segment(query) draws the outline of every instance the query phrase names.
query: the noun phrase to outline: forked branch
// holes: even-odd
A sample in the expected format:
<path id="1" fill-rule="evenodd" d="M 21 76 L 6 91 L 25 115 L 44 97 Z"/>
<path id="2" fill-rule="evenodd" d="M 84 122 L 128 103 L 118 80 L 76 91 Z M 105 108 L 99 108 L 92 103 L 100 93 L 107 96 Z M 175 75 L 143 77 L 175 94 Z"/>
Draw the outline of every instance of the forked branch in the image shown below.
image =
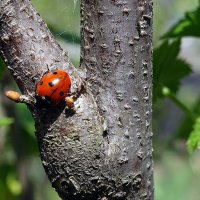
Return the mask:
<path id="1" fill-rule="evenodd" d="M 110 0 L 94 1 L 82 0 L 81 10 L 82 14 L 82 38 L 81 67 L 87 71 L 86 79 L 81 77 L 79 72 L 73 67 L 67 56 L 55 40 L 46 25 L 34 9 L 28 0 L 0 0 L 0 49 L 6 63 L 23 94 L 33 99 L 28 106 L 35 120 L 36 134 L 38 141 L 41 160 L 51 183 L 63 200 L 128 199 L 152 199 L 152 181 L 151 140 L 151 128 L 150 124 L 151 116 L 151 29 L 152 1 L 135 0 L 119 1 Z M 47 69 L 47 65 L 52 69 L 64 69 L 69 73 L 72 81 L 72 93 L 76 94 L 75 105 L 75 111 L 68 109 L 62 103 L 55 107 L 44 108 L 35 103 L 35 85 Z"/>

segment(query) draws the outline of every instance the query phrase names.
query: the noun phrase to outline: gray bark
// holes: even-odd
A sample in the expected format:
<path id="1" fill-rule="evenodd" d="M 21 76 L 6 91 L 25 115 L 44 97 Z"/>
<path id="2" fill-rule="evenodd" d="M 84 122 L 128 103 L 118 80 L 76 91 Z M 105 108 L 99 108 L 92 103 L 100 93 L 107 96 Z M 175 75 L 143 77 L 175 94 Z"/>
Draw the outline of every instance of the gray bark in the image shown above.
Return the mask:
<path id="1" fill-rule="evenodd" d="M 47 174 L 53 186 L 63 200 L 93 200 L 97 199 L 106 200 L 125 199 L 129 200 L 138 199 L 153 199 L 151 127 L 151 85 L 152 69 L 151 65 L 152 15 L 152 0 L 129 0 L 125 1 L 113 0 L 106 1 L 82 0 L 81 7 L 81 67 L 87 76 L 83 78 L 72 65 L 66 55 L 49 32 L 45 24 L 33 8 L 28 0 L 0 0 L 0 49 L 6 63 L 23 94 L 28 95 L 31 100 L 28 106 L 35 120 L 36 134 L 38 141 L 41 160 Z M 47 69 L 47 65 L 53 68 L 65 69 L 70 74 L 72 81 L 72 91 L 77 97 L 75 104 L 75 112 L 68 109 L 62 104 L 56 107 L 43 108 L 35 102 L 35 85 L 37 81 Z"/>

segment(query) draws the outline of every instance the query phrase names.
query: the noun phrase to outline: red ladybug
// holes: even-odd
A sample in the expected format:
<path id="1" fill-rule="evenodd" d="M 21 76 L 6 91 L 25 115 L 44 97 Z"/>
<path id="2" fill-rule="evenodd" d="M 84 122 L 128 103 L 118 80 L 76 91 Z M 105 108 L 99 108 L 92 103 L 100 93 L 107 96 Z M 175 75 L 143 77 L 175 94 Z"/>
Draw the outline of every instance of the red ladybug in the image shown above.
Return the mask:
<path id="1" fill-rule="evenodd" d="M 60 70 L 53 70 L 55 71 L 50 71 L 44 74 L 40 81 L 37 83 L 36 88 L 36 96 L 48 102 L 50 105 L 55 106 L 61 102 L 63 100 L 64 100 L 68 93 L 70 92 L 71 82 L 69 75 L 64 71 Z"/>

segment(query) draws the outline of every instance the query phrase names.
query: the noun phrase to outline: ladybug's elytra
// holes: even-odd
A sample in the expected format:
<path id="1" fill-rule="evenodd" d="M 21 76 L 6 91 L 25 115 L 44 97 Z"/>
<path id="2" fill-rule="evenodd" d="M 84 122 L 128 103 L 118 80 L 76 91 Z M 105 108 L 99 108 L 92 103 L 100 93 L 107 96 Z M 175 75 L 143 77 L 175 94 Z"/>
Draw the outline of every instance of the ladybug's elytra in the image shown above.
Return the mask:
<path id="1" fill-rule="evenodd" d="M 37 82 L 36 89 L 36 96 L 48 102 L 50 105 L 55 106 L 65 99 L 65 98 L 68 94 L 70 92 L 71 82 L 69 75 L 64 71 L 60 70 L 53 70 L 55 71 L 50 71 L 44 74 L 44 75 L 38 83 Z"/>

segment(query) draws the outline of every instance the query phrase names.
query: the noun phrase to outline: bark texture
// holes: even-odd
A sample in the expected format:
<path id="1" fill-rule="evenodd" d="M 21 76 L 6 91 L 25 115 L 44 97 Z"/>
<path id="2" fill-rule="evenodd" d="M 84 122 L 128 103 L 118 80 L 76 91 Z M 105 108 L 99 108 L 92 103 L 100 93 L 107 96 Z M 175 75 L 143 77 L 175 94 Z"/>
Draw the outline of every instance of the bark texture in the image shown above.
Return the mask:
<path id="1" fill-rule="evenodd" d="M 81 21 L 81 65 L 82 71 L 86 72 L 86 79 L 81 77 L 79 72 L 73 67 L 68 58 L 49 32 L 45 24 L 33 8 L 28 0 L 0 0 L 0 50 L 6 62 L 22 93 L 29 96 L 30 100 L 29 108 L 35 120 L 36 134 L 38 141 L 41 160 L 51 183 L 63 200 L 106 200 L 125 199 L 130 200 L 153 199 L 151 128 L 151 76 L 152 71 L 151 64 L 151 54 L 152 0 L 129 0 L 125 1 L 113 0 L 82 0 L 81 7 L 82 16 Z M 61 104 L 56 107 L 43 108 L 35 101 L 35 85 L 37 81 L 47 69 L 47 64 L 52 69 L 56 68 L 68 70 L 72 80 L 72 91 L 77 97 L 75 104 L 75 112 L 66 108 Z"/>

